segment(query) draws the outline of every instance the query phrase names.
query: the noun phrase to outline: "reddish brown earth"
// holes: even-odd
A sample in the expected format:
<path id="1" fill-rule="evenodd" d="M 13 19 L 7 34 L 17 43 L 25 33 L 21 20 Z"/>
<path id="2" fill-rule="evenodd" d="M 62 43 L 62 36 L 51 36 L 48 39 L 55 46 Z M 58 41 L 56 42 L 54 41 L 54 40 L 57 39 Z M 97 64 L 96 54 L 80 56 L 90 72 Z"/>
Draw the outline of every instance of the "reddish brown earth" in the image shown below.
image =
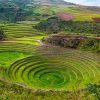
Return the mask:
<path id="1" fill-rule="evenodd" d="M 100 18 L 91 18 L 96 22 L 100 22 Z"/>
<path id="2" fill-rule="evenodd" d="M 62 20 L 67 21 L 75 19 L 74 18 L 71 14 L 62 12 L 60 12 L 55 15 Z"/>
<path id="3" fill-rule="evenodd" d="M 100 35 L 99 37 L 95 37 L 95 38 L 100 39 Z"/>

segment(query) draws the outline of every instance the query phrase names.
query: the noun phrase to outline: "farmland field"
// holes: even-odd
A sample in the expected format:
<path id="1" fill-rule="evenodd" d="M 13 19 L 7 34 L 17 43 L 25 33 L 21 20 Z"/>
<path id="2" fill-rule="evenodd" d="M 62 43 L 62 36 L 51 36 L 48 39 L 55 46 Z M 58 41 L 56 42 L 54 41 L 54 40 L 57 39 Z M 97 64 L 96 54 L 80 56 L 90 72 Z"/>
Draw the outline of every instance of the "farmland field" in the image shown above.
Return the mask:
<path id="1" fill-rule="evenodd" d="M 65 0 L 0 0 L 0 100 L 100 100 L 100 7 L 92 6 L 85 6 L 72 3 L 68 2 L 65 2 Z"/>
<path id="2" fill-rule="evenodd" d="M 32 87 L 34 89 L 48 89 L 63 90 L 70 89 L 79 83 L 80 83 L 81 87 L 83 87 L 90 82 L 97 82 L 99 81 L 100 73 L 100 63 L 98 59 L 100 58 L 100 56 L 98 56 L 91 54 L 78 51 L 70 50 L 70 49 L 66 51 L 62 50 L 61 51 L 56 50 L 59 48 L 54 48 L 54 50 L 51 50 L 45 49 L 49 51 L 46 53 L 40 52 L 40 53 L 38 52 L 29 57 L 22 59 L 19 60 L 15 62 L 9 67 L 7 69 L 5 74 L 7 74 L 8 78 L 13 81 L 25 84 Z"/>
<path id="3" fill-rule="evenodd" d="M 99 81 L 100 73 L 100 60 L 99 62 L 100 56 L 98 55 L 93 53 L 77 50 L 71 49 L 67 49 L 55 46 L 50 46 L 46 45 L 40 46 L 40 43 L 37 41 L 46 36 L 32 36 L 34 37 L 17 38 L 19 39 L 16 38 L 12 41 L 7 40 L 0 43 L 0 59 L 1 57 L 0 63 L 1 69 L 2 69 L 0 73 L 1 73 L 1 78 L 3 78 L 15 83 L 26 86 L 33 89 L 52 90 L 71 90 L 78 84 L 80 84 L 81 88 L 84 88 L 86 84 L 93 82 L 94 83 L 98 83 L 100 80 Z M 36 43 L 33 42 L 35 41 Z"/>

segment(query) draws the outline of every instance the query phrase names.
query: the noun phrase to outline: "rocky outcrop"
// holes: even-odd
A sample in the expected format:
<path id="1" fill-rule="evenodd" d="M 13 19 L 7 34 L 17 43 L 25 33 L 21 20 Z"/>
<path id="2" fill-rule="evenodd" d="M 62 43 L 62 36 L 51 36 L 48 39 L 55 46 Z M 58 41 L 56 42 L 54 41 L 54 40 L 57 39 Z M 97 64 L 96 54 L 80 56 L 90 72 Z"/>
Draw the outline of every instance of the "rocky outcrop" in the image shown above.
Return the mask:
<path id="1" fill-rule="evenodd" d="M 77 48 L 77 47 L 81 41 L 87 38 L 88 37 L 78 36 L 73 36 L 59 35 L 52 35 L 49 37 L 44 39 L 44 42 L 47 43 L 54 45 L 56 45 L 64 47 Z"/>
<path id="2" fill-rule="evenodd" d="M 76 36 L 62 35 L 56 34 L 58 35 L 52 35 L 47 38 L 44 38 L 43 40 L 45 44 L 49 44 L 57 46 L 59 46 L 67 48 L 71 48 L 85 50 L 93 51 L 100 52 L 100 38 L 98 37 L 92 37 L 80 36 Z"/>

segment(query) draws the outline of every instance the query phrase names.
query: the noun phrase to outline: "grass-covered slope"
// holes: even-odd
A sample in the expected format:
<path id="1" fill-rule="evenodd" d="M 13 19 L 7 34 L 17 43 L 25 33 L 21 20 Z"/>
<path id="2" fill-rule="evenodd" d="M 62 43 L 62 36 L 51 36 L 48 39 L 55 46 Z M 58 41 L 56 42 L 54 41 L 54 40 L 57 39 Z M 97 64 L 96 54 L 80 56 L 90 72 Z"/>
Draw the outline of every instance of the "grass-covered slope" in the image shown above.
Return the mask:
<path id="1" fill-rule="evenodd" d="M 100 60 L 99 62 L 100 57 L 99 53 L 93 53 L 88 51 L 84 51 L 60 47 L 46 44 L 41 41 L 42 40 L 50 34 L 59 32 L 63 32 L 65 34 L 79 34 L 93 36 L 92 34 L 99 37 L 99 28 L 100 24 L 99 22 L 95 22 L 94 18 L 99 19 L 100 15 L 99 8 L 93 8 L 74 5 L 54 5 L 56 4 L 42 5 L 44 4 L 39 5 L 33 4 L 35 2 L 29 3 L 30 0 L 5 0 L 10 1 L 9 3 L 4 0 L 0 0 L 4 3 L 0 3 L 0 26 L 3 29 L 5 37 L 0 43 L 0 100 L 67 100 L 77 100 L 81 99 L 90 100 L 100 99 L 99 89 L 100 85 L 96 85 L 100 82 L 99 76 L 100 78 Z M 100 51 L 100 41 L 94 37 L 93 39 L 86 40 L 81 42 L 77 47 L 86 50 L 91 50 Z M 70 21 L 61 20 L 58 15 L 63 13 L 63 16 L 67 14 L 72 16 Z M 65 18 L 65 17 L 60 15 L 60 17 Z M 94 83 L 92 85 L 88 83 Z M 27 1 L 23 3 L 22 1 Z M 55 2 L 59 2 L 58 0 Z M 71 44 L 73 44 L 73 40 Z M 53 1 L 49 0 L 47 1 Z M 54 26 L 55 23 L 55 28 Z"/>
<path id="2" fill-rule="evenodd" d="M 0 48 L 2 52 L 0 54 L 2 58 L 1 61 L 1 78 L 3 78 L 12 82 L 17 83 L 24 86 L 37 90 L 37 89 L 48 90 L 73 90 L 73 87 L 78 85 L 76 84 L 79 83 L 82 90 L 83 86 L 85 89 L 85 85 L 92 82 L 94 83 L 98 83 L 99 81 L 99 75 L 100 71 L 98 65 L 99 67 L 99 55 L 97 55 L 90 53 L 82 51 L 79 51 L 71 49 L 67 49 L 56 47 L 52 47 L 52 48 L 48 46 L 39 48 L 37 46 L 33 45 L 29 45 L 22 44 L 21 46 L 16 43 L 13 45 L 10 43 L 8 43 L 7 46 L 4 44 L 3 45 L 3 49 L 1 46 Z M 29 57 L 27 57 L 23 56 L 25 55 Z M 18 46 L 20 47 L 18 50 Z"/>
<path id="3" fill-rule="evenodd" d="M 43 1 L 39 0 L 32 0 L 32 3 L 38 5 L 63 5 L 68 6 L 66 5 L 72 6 L 70 5 L 75 5 L 75 4 L 67 2 L 66 2 L 63 0 L 41 0 Z"/>
<path id="4" fill-rule="evenodd" d="M 36 29 L 34 32 L 32 25 L 33 27 L 34 23 L 32 24 L 28 22 L 22 22 L 24 23 L 10 24 L 4 24 L 4 29 L 7 36 L 6 40 L 1 42 L 0 43 L 0 55 L 1 59 L 0 64 L 1 72 L 0 77 L 10 81 L 11 82 L 21 84 L 29 88 L 37 90 L 37 89 L 48 90 L 73 90 L 73 87 L 78 85 L 76 84 L 80 82 L 80 89 L 85 88 L 86 84 L 93 82 L 94 83 L 98 83 L 99 81 L 99 71 L 100 71 L 98 67 L 100 65 L 99 60 L 99 55 L 82 51 L 75 50 L 71 49 L 66 49 L 58 47 L 50 46 L 43 44 L 41 45 L 45 45 L 43 47 L 39 47 L 39 40 L 46 36 L 43 34 L 36 34 L 39 33 Z M 83 44 L 81 48 L 84 48 Z M 24 36 L 23 38 L 24 34 L 25 32 L 25 38 Z"/>
<path id="5" fill-rule="evenodd" d="M 85 90 L 77 90 L 80 89 L 76 87 L 73 92 L 71 91 L 72 92 L 64 91 L 39 91 L 41 90 L 34 91 L 30 89 L 25 88 L 22 86 L 16 85 L 18 84 L 13 84 L 9 82 L 5 82 L 4 80 L 0 80 L 0 99 L 3 100 L 7 99 L 12 100 L 13 97 L 16 100 L 31 100 L 35 99 L 40 100 L 46 99 L 44 100 L 58 100 L 56 99 L 61 100 L 63 99 L 64 100 L 68 99 L 66 100 L 71 100 L 78 99 L 82 98 L 90 100 L 95 100 L 100 98 L 99 96 L 100 92 L 99 93 L 100 89 L 100 88 L 97 87 L 100 87 L 100 85 L 98 84 L 89 84 Z M 94 90 L 95 88 L 95 92 Z"/>
<path id="6" fill-rule="evenodd" d="M 92 19 L 92 18 L 96 17 L 100 17 L 100 10 L 99 12 L 100 8 L 98 7 L 90 7 L 80 6 L 65 2 L 60 1 L 61 0 L 55 0 L 57 1 L 53 0 L 54 1 L 50 0 L 46 0 L 46 1 L 44 0 L 40 1 L 42 0 L 37 1 L 37 0 L 36 1 L 32 0 L 34 1 L 26 0 L 19 0 L 15 1 L 17 0 L 11 1 L 9 0 L 5 1 L 1 0 L 0 3 L 0 21 L 3 22 L 13 22 L 29 20 L 43 20 L 54 15 L 59 12 L 69 13 L 73 15 L 74 16 L 76 21 L 91 21 Z M 62 4 L 60 3 L 62 2 Z M 50 2 L 50 6 L 49 4 Z"/>
<path id="7" fill-rule="evenodd" d="M 2 28 L 7 39 L 13 38 L 10 40 L 14 40 L 14 38 L 21 38 L 26 37 L 39 36 L 40 34 L 40 36 L 45 34 L 42 32 L 37 32 L 39 31 L 35 29 L 32 27 L 38 23 L 39 22 L 33 21 L 34 22 L 28 21 L 24 21 L 16 23 L 12 23 L 0 24 L 0 25 Z"/>

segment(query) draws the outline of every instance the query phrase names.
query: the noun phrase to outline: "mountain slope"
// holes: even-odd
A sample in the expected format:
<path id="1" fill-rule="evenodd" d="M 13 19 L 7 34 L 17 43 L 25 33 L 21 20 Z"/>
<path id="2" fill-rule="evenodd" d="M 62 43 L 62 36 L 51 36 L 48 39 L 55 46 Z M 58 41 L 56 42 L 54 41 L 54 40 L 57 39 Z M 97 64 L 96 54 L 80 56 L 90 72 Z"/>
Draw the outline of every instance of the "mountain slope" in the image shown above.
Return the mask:
<path id="1" fill-rule="evenodd" d="M 32 2 L 33 4 L 44 5 L 75 5 L 72 3 L 66 2 L 63 0 L 33 0 Z"/>
<path id="2" fill-rule="evenodd" d="M 54 16 L 58 13 L 60 12 L 61 13 L 68 13 L 72 15 L 76 21 L 91 21 L 93 17 L 94 18 L 99 18 L 100 16 L 100 8 L 98 7 L 89 7 L 85 6 L 77 5 L 67 2 L 66 2 L 63 0 L 0 0 L 0 22 L 4 22 L 6 21 L 10 22 L 23 21 L 35 21 L 33 20 L 38 21 L 48 19 L 50 17 Z"/>

